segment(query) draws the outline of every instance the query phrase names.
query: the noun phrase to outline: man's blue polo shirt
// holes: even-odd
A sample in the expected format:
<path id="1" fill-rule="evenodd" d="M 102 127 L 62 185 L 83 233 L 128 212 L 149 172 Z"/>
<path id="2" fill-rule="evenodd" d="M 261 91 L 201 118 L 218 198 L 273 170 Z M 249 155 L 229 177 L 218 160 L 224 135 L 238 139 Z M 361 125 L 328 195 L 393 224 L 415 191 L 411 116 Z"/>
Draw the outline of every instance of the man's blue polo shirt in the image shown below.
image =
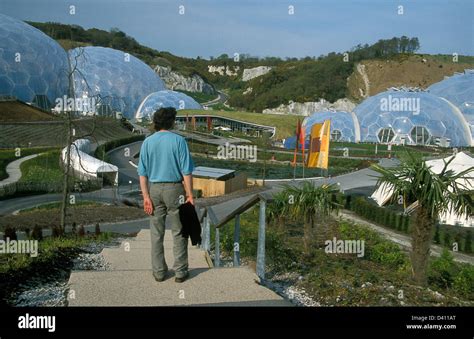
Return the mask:
<path id="1" fill-rule="evenodd" d="M 184 138 L 174 133 L 167 131 L 160 131 L 153 134 L 145 139 L 141 147 L 138 168 L 138 175 L 148 177 L 149 182 L 178 182 L 183 180 L 183 176 L 191 174 L 194 168 L 194 165 L 189 150 L 188 146 Z"/>

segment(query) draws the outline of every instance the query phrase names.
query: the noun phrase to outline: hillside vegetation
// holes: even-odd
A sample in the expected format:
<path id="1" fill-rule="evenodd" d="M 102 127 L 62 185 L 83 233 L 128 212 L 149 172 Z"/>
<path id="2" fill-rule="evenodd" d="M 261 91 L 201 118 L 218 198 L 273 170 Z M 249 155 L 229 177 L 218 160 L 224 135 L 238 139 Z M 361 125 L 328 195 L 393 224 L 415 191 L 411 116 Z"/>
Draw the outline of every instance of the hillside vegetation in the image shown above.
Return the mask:
<path id="1" fill-rule="evenodd" d="M 364 69 L 369 82 L 368 92 L 362 76 L 357 70 L 348 79 L 348 96 L 357 101 L 363 98 L 361 91 L 367 96 L 371 96 L 379 93 L 393 86 L 406 86 L 419 87 L 425 89 L 432 84 L 443 80 L 445 76 L 450 76 L 457 72 L 462 72 L 468 68 L 472 68 L 474 64 L 474 58 L 470 57 L 461 57 L 457 62 L 453 62 L 452 57 L 446 56 L 416 55 L 405 55 L 389 60 L 364 60 L 360 62 Z"/>
<path id="2" fill-rule="evenodd" d="M 87 30 L 79 26 L 56 23 L 28 22 L 56 40 L 66 49 L 88 45 L 109 47 L 125 51 L 141 59 L 152 67 L 157 65 L 166 66 L 185 76 L 196 74 L 218 89 L 226 91 L 230 97 L 228 103 L 236 109 L 260 113 L 264 108 L 273 108 L 291 101 L 300 102 L 326 100 L 332 102 L 345 97 L 358 101 L 368 94 L 372 95 L 384 90 L 388 87 L 404 85 L 425 87 L 455 72 L 470 67 L 474 64 L 474 56 L 460 56 L 457 63 L 452 61 L 452 56 L 438 56 L 415 55 L 421 46 L 418 38 L 405 36 L 382 39 L 371 45 L 360 44 L 345 52 L 337 53 L 333 52 L 318 57 L 290 58 L 265 57 L 261 58 L 242 53 L 237 56 L 225 54 L 207 59 L 202 57 L 186 58 L 177 56 L 165 51 L 160 51 L 141 45 L 134 38 L 114 27 L 109 31 L 92 28 Z M 242 81 L 242 70 L 262 65 L 274 67 L 269 73 L 246 82 Z M 371 89 L 367 89 L 357 66 L 360 62 L 365 66 Z M 214 73 L 209 72 L 209 66 L 220 66 L 231 71 L 233 75 Z M 243 94 L 251 88 L 251 92 Z"/>

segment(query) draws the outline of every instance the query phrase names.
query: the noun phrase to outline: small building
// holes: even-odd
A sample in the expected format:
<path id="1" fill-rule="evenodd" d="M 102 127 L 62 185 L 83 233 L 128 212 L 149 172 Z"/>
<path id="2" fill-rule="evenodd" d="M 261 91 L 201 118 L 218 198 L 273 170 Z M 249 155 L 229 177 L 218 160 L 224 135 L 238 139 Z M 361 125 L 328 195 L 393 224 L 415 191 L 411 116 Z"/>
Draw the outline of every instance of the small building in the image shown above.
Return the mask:
<path id="1" fill-rule="evenodd" d="M 224 169 L 198 166 L 193 170 L 193 186 L 194 190 L 200 190 L 203 197 L 211 197 L 224 195 L 247 187 L 247 177 L 245 173 L 235 171 L 235 170 Z"/>

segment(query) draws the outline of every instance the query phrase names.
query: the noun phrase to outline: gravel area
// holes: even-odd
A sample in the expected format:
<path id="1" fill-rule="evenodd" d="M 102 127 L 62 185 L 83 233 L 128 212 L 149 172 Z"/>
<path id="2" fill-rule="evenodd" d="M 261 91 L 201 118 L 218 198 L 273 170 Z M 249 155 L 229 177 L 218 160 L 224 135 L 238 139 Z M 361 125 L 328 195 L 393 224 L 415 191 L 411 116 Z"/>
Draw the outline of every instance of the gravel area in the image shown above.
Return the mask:
<path id="1" fill-rule="evenodd" d="M 69 290 L 68 281 L 71 272 L 65 270 L 56 274 L 45 277 L 43 276 L 31 279 L 19 286 L 18 292 L 11 296 L 9 303 L 16 306 L 23 307 L 63 307 L 67 306 L 67 294 Z M 96 270 L 101 271 L 109 269 L 109 265 L 105 260 L 100 253 L 104 248 L 109 247 L 116 246 L 120 244 L 123 238 L 115 238 L 109 242 L 100 244 L 92 243 L 81 248 L 84 252 L 78 255 L 73 261 L 71 270 Z"/>
<path id="2" fill-rule="evenodd" d="M 272 290 L 276 293 L 297 306 L 308 307 L 318 307 L 322 305 L 310 297 L 304 288 L 298 286 L 299 281 L 303 280 L 303 277 L 296 272 L 274 273 L 267 267 L 266 278 L 262 285 Z M 220 267 L 228 268 L 233 266 L 233 258 L 229 256 L 224 255 L 221 253 Z M 242 257 L 240 266 L 251 266 L 251 262 Z M 215 257 L 215 252 L 211 249 L 210 254 L 211 259 L 214 261 Z"/>
<path id="3" fill-rule="evenodd" d="M 304 277 L 295 272 L 286 272 L 282 273 L 269 274 L 263 285 L 271 289 L 277 293 L 297 306 L 310 307 L 317 307 L 322 305 L 310 297 L 305 290 L 305 289 L 297 286 L 299 280 L 300 282 Z"/>

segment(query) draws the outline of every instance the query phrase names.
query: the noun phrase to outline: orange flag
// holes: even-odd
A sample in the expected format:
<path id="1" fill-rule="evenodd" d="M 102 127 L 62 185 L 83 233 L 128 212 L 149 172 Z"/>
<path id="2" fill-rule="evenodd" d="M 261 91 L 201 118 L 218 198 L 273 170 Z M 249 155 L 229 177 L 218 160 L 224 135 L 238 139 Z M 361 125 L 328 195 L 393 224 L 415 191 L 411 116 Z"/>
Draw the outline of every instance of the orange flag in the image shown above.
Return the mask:
<path id="1" fill-rule="evenodd" d="M 323 124 L 314 124 L 311 131 L 310 146 L 307 167 L 313 168 L 314 167 L 327 169 L 328 167 L 329 148 L 330 130 L 330 120 L 326 120 Z"/>

